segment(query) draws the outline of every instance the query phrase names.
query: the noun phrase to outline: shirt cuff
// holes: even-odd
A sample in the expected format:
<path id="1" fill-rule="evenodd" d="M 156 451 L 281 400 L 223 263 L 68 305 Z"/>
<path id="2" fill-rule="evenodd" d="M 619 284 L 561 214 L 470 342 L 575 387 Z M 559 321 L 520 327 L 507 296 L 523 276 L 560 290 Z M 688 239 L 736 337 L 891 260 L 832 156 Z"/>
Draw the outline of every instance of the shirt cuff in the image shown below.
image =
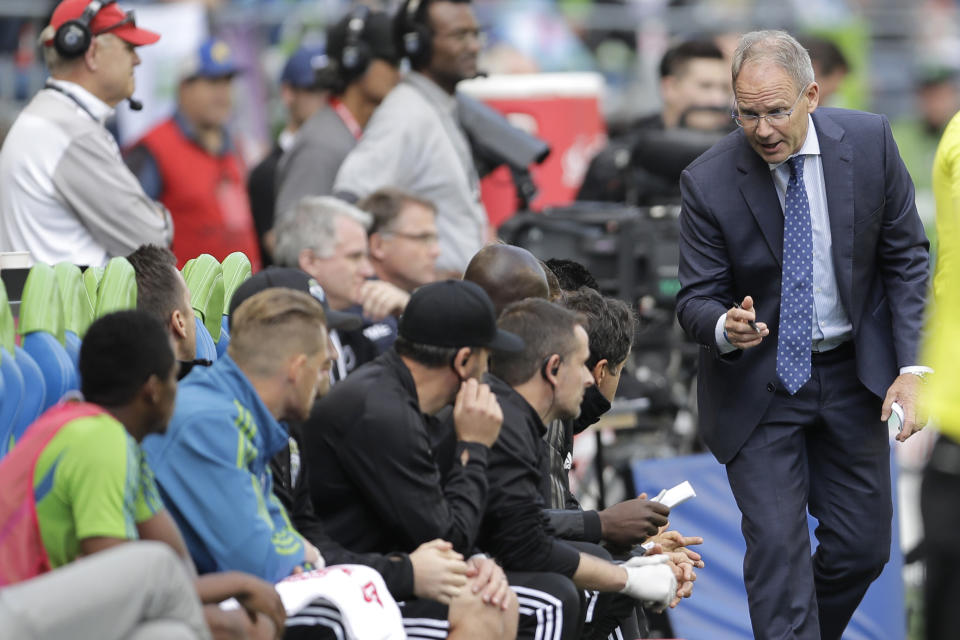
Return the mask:
<path id="1" fill-rule="evenodd" d="M 488 460 L 489 448 L 483 444 L 475 442 L 457 441 L 455 451 L 455 459 L 459 461 L 464 450 L 469 451 L 469 457 L 466 465 L 473 463 L 479 464 L 486 468 Z"/>
<path id="2" fill-rule="evenodd" d="M 550 567 L 549 571 L 561 574 L 570 578 L 575 574 L 579 566 L 580 560 L 580 551 L 566 542 L 555 538 L 552 542 L 552 547 L 547 565 Z"/>
<path id="3" fill-rule="evenodd" d="M 899 371 L 900 375 L 907 374 L 912 374 L 917 375 L 922 377 L 925 374 L 930 374 L 935 373 L 933 369 L 926 366 L 915 365 L 909 366 L 901 367 Z"/>
<path id="4" fill-rule="evenodd" d="M 723 313 L 718 319 L 715 329 L 715 340 L 718 351 L 721 355 L 733 352 L 738 348 L 727 339 L 724 327 L 727 314 Z"/>
<path id="5" fill-rule="evenodd" d="M 599 544 L 602 539 L 602 526 L 598 511 L 583 511 L 583 517 L 584 537 L 586 541 Z"/>

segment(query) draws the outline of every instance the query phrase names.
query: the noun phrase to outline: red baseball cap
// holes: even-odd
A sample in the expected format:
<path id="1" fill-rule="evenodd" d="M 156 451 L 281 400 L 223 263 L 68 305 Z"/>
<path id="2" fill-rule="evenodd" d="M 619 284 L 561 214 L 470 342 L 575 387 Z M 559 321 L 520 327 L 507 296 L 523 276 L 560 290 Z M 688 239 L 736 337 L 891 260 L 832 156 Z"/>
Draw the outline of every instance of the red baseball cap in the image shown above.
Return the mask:
<path id="1" fill-rule="evenodd" d="M 90 31 L 93 36 L 110 33 L 131 44 L 137 46 L 152 44 L 160 40 L 160 34 L 136 26 L 133 12 L 126 13 L 113 1 L 103 2 L 100 9 L 94 16 L 90 23 Z M 80 19 L 87 7 L 93 0 L 63 0 L 56 8 L 51 16 L 50 26 L 57 29 L 68 21 Z M 52 40 L 46 44 L 52 44 Z"/>

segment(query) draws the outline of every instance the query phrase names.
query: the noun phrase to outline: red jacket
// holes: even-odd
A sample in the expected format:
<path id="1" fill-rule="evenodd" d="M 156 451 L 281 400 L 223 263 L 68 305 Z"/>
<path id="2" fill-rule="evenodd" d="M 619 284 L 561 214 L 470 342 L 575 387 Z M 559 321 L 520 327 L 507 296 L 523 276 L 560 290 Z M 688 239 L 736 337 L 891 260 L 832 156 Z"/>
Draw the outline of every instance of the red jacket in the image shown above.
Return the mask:
<path id="1" fill-rule="evenodd" d="M 170 210 L 174 223 L 174 236 L 172 248 L 180 268 L 187 260 L 207 252 L 221 261 L 232 252 L 241 251 L 249 257 L 256 272 L 260 267 L 260 253 L 241 162 L 234 152 L 228 151 L 219 155 L 211 155 L 186 136 L 174 118 L 170 118 L 150 131 L 140 142 L 152 155 L 160 174 L 162 189 L 159 199 Z"/>

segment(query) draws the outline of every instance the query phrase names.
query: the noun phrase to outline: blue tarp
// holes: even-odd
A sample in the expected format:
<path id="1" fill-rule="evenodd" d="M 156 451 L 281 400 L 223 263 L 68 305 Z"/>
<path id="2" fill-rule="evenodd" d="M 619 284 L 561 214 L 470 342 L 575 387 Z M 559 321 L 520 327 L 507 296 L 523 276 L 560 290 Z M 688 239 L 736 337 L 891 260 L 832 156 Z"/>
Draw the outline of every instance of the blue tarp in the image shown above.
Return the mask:
<path id="1" fill-rule="evenodd" d="M 652 496 L 685 480 L 690 481 L 698 496 L 675 508 L 671 515 L 671 527 L 686 535 L 701 535 L 705 541 L 700 549 L 707 567 L 699 571 L 693 597 L 682 601 L 670 614 L 676 637 L 688 640 L 745 640 L 753 637 L 750 623 L 742 572 L 745 545 L 740 529 L 740 514 L 728 484 L 725 469 L 709 454 L 676 458 L 636 461 L 631 465 L 636 490 Z M 890 560 L 882 574 L 871 586 L 843 636 L 843 640 L 888 640 L 906 637 L 905 603 L 902 576 L 903 559 L 900 549 L 896 495 L 894 490 L 894 528 Z M 811 547 L 817 544 L 812 534 L 817 521 L 810 517 Z M 896 487 L 896 467 L 892 463 L 892 479 Z"/>

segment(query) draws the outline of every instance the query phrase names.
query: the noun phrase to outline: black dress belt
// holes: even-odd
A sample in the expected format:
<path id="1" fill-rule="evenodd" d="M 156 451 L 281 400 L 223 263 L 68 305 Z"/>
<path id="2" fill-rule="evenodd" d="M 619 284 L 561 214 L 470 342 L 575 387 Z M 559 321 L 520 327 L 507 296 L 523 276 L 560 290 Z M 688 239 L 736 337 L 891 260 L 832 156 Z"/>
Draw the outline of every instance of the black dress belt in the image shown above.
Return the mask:
<path id="1" fill-rule="evenodd" d="M 827 364 L 834 363 L 855 357 L 855 348 L 852 339 L 842 343 L 836 347 L 827 351 L 812 352 L 812 364 Z"/>

